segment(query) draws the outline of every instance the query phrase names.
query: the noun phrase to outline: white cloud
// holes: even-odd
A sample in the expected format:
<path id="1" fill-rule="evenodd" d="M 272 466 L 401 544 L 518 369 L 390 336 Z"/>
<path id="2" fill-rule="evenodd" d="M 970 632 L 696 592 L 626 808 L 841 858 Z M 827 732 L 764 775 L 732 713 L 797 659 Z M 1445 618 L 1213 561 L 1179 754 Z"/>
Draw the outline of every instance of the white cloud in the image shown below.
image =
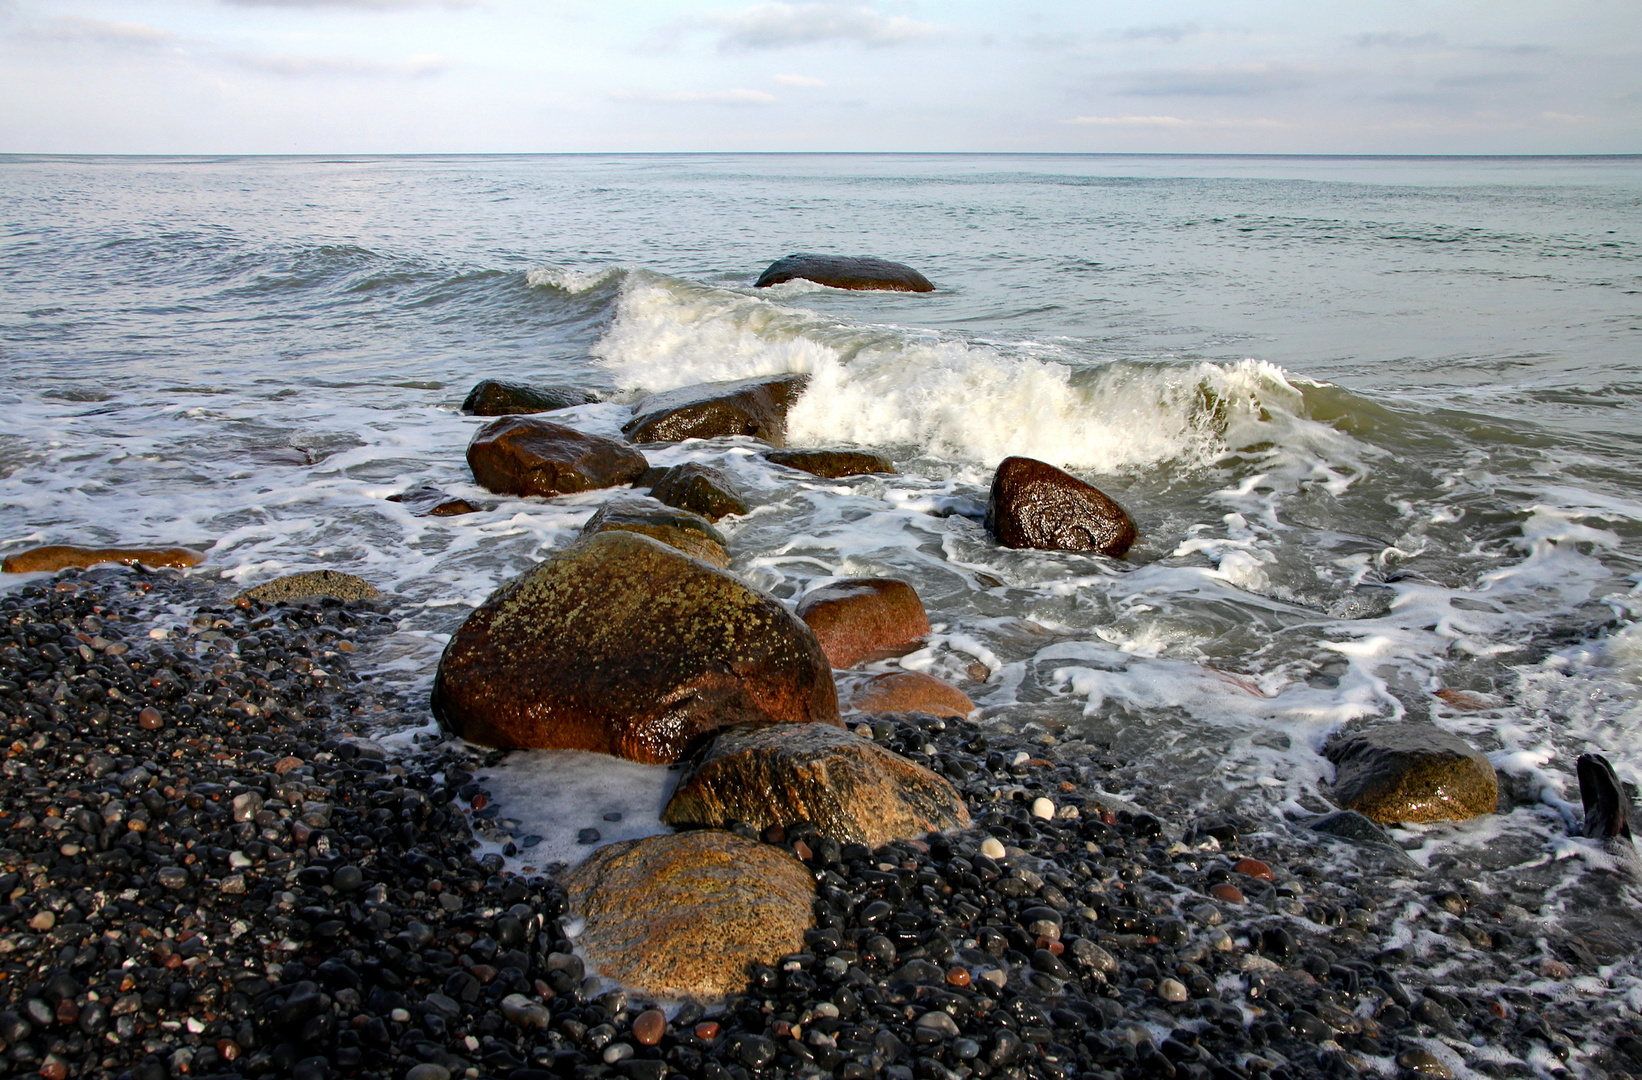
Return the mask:
<path id="1" fill-rule="evenodd" d="M 770 49 L 840 42 L 879 47 L 897 45 L 945 34 L 945 27 L 900 16 L 885 16 L 868 7 L 824 2 L 773 2 L 756 5 L 733 13 L 708 17 L 703 21 L 720 29 L 719 47 L 725 49 Z"/>
<path id="2" fill-rule="evenodd" d="M 773 77 L 773 81 L 779 85 L 808 88 L 822 88 L 828 86 L 825 81 L 814 77 L 798 74 L 778 74 Z"/>
<path id="3" fill-rule="evenodd" d="M 1117 127 L 1167 129 L 1186 129 L 1283 128 L 1291 126 L 1280 121 L 1264 118 L 1200 120 L 1183 118 L 1170 115 L 1123 115 L 1119 116 L 1077 116 L 1065 122 L 1072 124 Z"/>
<path id="4" fill-rule="evenodd" d="M 226 55 L 228 61 L 238 66 L 255 71 L 287 77 L 301 78 L 318 77 L 380 77 L 423 78 L 440 74 L 453 66 L 448 58 L 438 54 L 419 54 L 399 63 L 391 64 L 351 57 L 320 57 L 289 54 L 241 54 Z"/>
<path id="5" fill-rule="evenodd" d="M 151 49 L 174 45 L 180 40 L 177 33 L 140 23 L 103 21 L 75 16 L 61 16 L 25 29 L 20 36 L 35 40 L 69 43 L 91 43 L 129 49 Z"/>
<path id="6" fill-rule="evenodd" d="M 365 11 L 397 11 L 431 7 L 462 8 L 477 6 L 480 0 L 220 0 L 220 2 L 237 7 L 262 7 L 296 9 L 306 9 L 326 7 L 355 9 Z"/>
<path id="7" fill-rule="evenodd" d="M 779 100 L 765 91 L 737 88 L 721 91 L 690 91 L 662 92 L 627 90 L 615 90 L 610 95 L 613 100 L 625 102 L 642 102 L 666 104 L 699 104 L 745 106 L 758 106 L 774 104 Z"/>

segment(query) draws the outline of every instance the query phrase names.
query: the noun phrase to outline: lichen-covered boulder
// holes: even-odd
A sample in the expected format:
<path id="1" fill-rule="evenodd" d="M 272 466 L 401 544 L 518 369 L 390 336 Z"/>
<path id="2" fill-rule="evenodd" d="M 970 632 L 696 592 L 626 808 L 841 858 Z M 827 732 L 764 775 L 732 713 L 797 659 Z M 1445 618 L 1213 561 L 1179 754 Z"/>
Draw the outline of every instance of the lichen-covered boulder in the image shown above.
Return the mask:
<path id="1" fill-rule="evenodd" d="M 204 561 L 205 555 L 197 550 L 181 547 L 162 548 L 86 547 L 71 545 L 49 545 L 25 550 L 6 557 L 0 564 L 0 572 L 17 573 L 46 571 L 53 572 L 67 568 L 84 568 L 103 563 L 117 563 L 152 567 L 183 568 L 192 567 Z"/>
<path id="2" fill-rule="evenodd" d="M 772 964 L 803 947 L 803 933 L 813 925 L 814 881 L 809 871 L 789 851 L 718 830 L 699 830 L 614 843 L 599 849 L 563 878 L 572 910 L 585 920 L 576 942 L 592 971 L 643 994 L 661 998 L 715 999 L 746 989 L 751 964 Z"/>
<path id="3" fill-rule="evenodd" d="M 839 478 L 857 475 L 876 474 L 894 474 L 897 470 L 887 457 L 869 452 L 856 450 L 786 449 L 768 452 L 764 457 L 772 463 L 825 478 Z"/>
<path id="4" fill-rule="evenodd" d="M 945 778 L 860 736 L 836 727 L 812 724 L 753 729 L 740 728 L 720 733 L 679 783 L 661 818 L 673 826 L 720 826 L 741 820 L 759 829 L 806 820 L 839 843 L 858 842 L 874 848 L 891 841 L 966 826 L 971 818 L 963 801 Z"/>
<path id="5" fill-rule="evenodd" d="M 572 407 L 596 401 L 594 396 L 578 389 L 566 386 L 535 387 L 520 383 L 494 379 L 484 379 L 474 386 L 462 405 L 462 411 L 479 416 L 495 416 L 536 413 Z"/>
<path id="6" fill-rule="evenodd" d="M 1324 754 L 1335 763 L 1337 772 L 1331 795 L 1336 805 L 1356 811 L 1379 823 L 1462 820 L 1494 812 L 1499 797 L 1496 770 L 1482 753 L 1459 737 L 1427 723 L 1386 723 L 1336 740 L 1324 748 Z"/>
<path id="7" fill-rule="evenodd" d="M 753 436 L 779 447 L 785 440 L 787 412 L 808 384 L 808 376 L 797 374 L 698 384 L 652 395 L 638 402 L 632 418 L 623 427 L 623 433 L 636 442 L 670 442 L 731 436 Z"/>
<path id="8" fill-rule="evenodd" d="M 973 701 L 960 689 L 938 678 L 921 672 L 897 671 L 878 675 L 856 688 L 847 703 L 847 712 L 915 712 L 944 717 L 967 717 L 976 707 Z"/>
<path id="9" fill-rule="evenodd" d="M 693 462 L 654 471 L 650 478 L 650 495 L 664 504 L 693 512 L 715 522 L 726 516 L 747 514 L 749 507 L 734 482 L 721 471 L 710 466 Z"/>
<path id="10" fill-rule="evenodd" d="M 725 538 L 707 519 L 699 514 L 665 505 L 654 499 L 641 496 L 628 496 L 613 499 L 598 510 L 582 529 L 582 536 L 589 536 L 611 531 L 626 531 L 648 536 L 667 544 L 690 556 L 720 567 L 728 567 L 730 561 Z"/>
<path id="11" fill-rule="evenodd" d="M 1121 559 L 1136 539 L 1136 528 L 1124 509 L 1096 488 L 1045 462 L 1023 457 L 1010 457 L 1001 462 L 994 476 L 985 520 L 988 531 L 1004 547 L 1095 552 Z"/>
<path id="12" fill-rule="evenodd" d="M 911 651 L 931 630 L 922 602 L 909 584 L 889 578 L 839 580 L 805 595 L 798 605 L 798 615 L 813 628 L 832 667 L 841 669 Z"/>
<path id="13" fill-rule="evenodd" d="M 283 576 L 246 590 L 234 598 L 238 600 L 254 600 L 269 604 L 329 598 L 346 601 L 374 599 L 381 595 L 378 589 L 360 577 L 332 570 L 321 570 L 304 572 Z"/>
<path id="14" fill-rule="evenodd" d="M 849 290 L 879 290 L 923 293 L 933 291 L 934 286 L 923 274 L 905 264 L 868 256 L 845 257 L 808 253 L 799 253 L 774 261 L 755 282 L 755 288 L 763 288 L 796 279 L 808 280 L 830 287 Z"/>
<path id="15" fill-rule="evenodd" d="M 655 764 L 674 762 L 695 739 L 719 727 L 741 723 L 838 722 L 836 693 L 827 662 L 811 630 L 775 599 L 755 590 L 729 574 L 644 535 L 611 530 L 577 542 L 496 591 L 454 634 L 439 663 L 432 698 L 433 713 L 451 730 L 472 742 L 495 747 L 588 750 Z"/>
<path id="16" fill-rule="evenodd" d="M 648 464 L 642 453 L 626 443 L 527 416 L 504 416 L 478 431 L 467 449 L 467 459 L 477 482 L 494 493 L 527 496 L 544 496 L 580 492 L 631 483 L 646 471 Z"/>

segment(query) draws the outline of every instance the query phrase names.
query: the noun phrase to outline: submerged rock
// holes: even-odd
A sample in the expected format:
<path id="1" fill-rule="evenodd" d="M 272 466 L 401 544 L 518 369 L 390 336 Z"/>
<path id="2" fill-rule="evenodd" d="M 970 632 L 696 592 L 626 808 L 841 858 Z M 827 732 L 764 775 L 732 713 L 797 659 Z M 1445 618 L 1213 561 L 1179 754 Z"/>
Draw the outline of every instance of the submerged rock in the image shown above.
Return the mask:
<path id="1" fill-rule="evenodd" d="M 688 555 L 721 568 L 728 567 L 730 561 L 724 537 L 707 519 L 699 514 L 665 505 L 654 499 L 641 496 L 629 496 L 611 500 L 598 510 L 582 529 L 582 536 L 589 536 L 611 531 L 627 531 L 647 536 L 669 545 Z"/>
<path id="2" fill-rule="evenodd" d="M 923 293 L 933 291 L 934 286 L 925 276 L 905 264 L 868 256 L 848 257 L 799 252 L 775 261 L 756 279 L 755 288 L 763 288 L 796 279 L 804 279 L 835 288 L 850 290 L 879 290 Z"/>
<path id="3" fill-rule="evenodd" d="M 874 848 L 889 842 L 968 825 L 970 817 L 963 801 L 946 779 L 862 737 L 833 726 L 809 724 L 721 732 L 679 784 L 661 819 L 674 826 L 722 826 L 740 820 L 758 829 L 804 821 L 840 843 L 862 843 Z"/>
<path id="4" fill-rule="evenodd" d="M 775 464 L 825 478 L 837 478 L 869 474 L 894 474 L 897 470 L 886 456 L 855 450 L 790 449 L 770 451 L 764 457 Z"/>
<path id="5" fill-rule="evenodd" d="M 467 460 L 477 481 L 488 490 L 501 494 L 540 496 L 586 491 L 629 483 L 641 476 L 648 464 L 642 453 L 627 443 L 529 417 L 509 416 L 497 420 L 478 431 L 467 449 Z"/>
<path id="6" fill-rule="evenodd" d="M 650 490 L 651 496 L 665 504 L 698 514 L 713 522 L 726 516 L 746 514 L 749 508 L 734 482 L 719 469 L 693 462 L 655 471 Z"/>
<path id="7" fill-rule="evenodd" d="M 363 579 L 353 575 L 330 570 L 321 570 L 297 573 L 278 578 L 246 590 L 236 596 L 235 600 L 255 600 L 270 604 L 285 601 L 331 598 L 347 601 L 374 599 L 382 594 L 378 589 Z"/>
<path id="8" fill-rule="evenodd" d="M 994 476 L 985 521 L 988 531 L 1004 547 L 1095 552 L 1121 559 L 1136 539 L 1136 528 L 1124 509 L 1096 488 L 1040 460 L 1012 456 L 1000 463 Z"/>
<path id="9" fill-rule="evenodd" d="M 666 998 L 716 998 L 745 989 L 750 964 L 771 964 L 803 947 L 803 932 L 813 924 L 814 881 L 805 866 L 785 850 L 722 831 L 702 830 L 614 843 L 600 849 L 563 878 L 573 909 L 586 920 L 576 942 L 594 971 L 640 993 Z"/>
<path id="10" fill-rule="evenodd" d="M 832 674 L 812 631 L 777 601 L 725 573 L 646 536 L 619 530 L 597 534 L 559 553 L 497 591 L 460 626 L 441 657 L 432 699 L 435 716 L 464 739 L 494 747 L 590 750 L 651 763 L 674 762 L 694 739 L 717 728 L 738 723 L 839 722 Z"/>
<path id="11" fill-rule="evenodd" d="M 787 411 L 807 386 L 808 376 L 797 374 L 698 384 L 652 395 L 640 401 L 622 431 L 636 442 L 674 442 L 694 438 L 752 436 L 780 447 L 785 439 Z"/>
<path id="12" fill-rule="evenodd" d="M 1381 725 L 1334 741 L 1323 752 L 1338 768 L 1332 795 L 1338 805 L 1358 811 L 1376 822 L 1423 822 L 1465 819 L 1494 812 L 1499 797 L 1496 771 L 1484 755 L 1462 739 L 1430 724 L 1401 723 Z"/>
<path id="13" fill-rule="evenodd" d="M 67 568 L 85 568 L 104 563 L 116 563 L 154 567 L 185 568 L 194 566 L 204 561 L 206 555 L 196 550 L 182 547 L 160 548 L 95 548 L 70 545 L 50 545 L 30 549 L 7 556 L 0 564 L 0 572 L 19 573 L 61 570 Z"/>
<path id="14" fill-rule="evenodd" d="M 1355 810 L 1344 810 L 1325 815 L 1308 823 L 1306 827 L 1317 833 L 1368 848 L 1390 857 L 1399 864 L 1409 868 L 1418 869 L 1418 865 L 1392 839 L 1387 833 L 1371 820 Z"/>
<path id="15" fill-rule="evenodd" d="M 388 501 L 403 504 L 418 516 L 431 517 L 457 516 L 477 512 L 478 508 L 464 499 L 458 498 L 430 485 L 422 485 L 410 490 L 388 497 Z"/>
<path id="16" fill-rule="evenodd" d="M 533 387 L 522 383 L 493 379 L 484 379 L 474 386 L 462 405 L 462 411 L 479 416 L 497 416 L 536 413 L 573 407 L 598 400 L 592 395 L 572 387 L 564 386 Z"/>
<path id="17" fill-rule="evenodd" d="M 804 596 L 798 606 L 798 615 L 813 628 L 833 668 L 847 668 L 865 661 L 897 655 L 912 650 L 930 631 L 929 621 L 919 598 L 911 586 L 896 579 L 847 579 L 829 584 Z"/>
<path id="18" fill-rule="evenodd" d="M 973 701 L 955 686 L 922 672 L 898 671 L 876 676 L 857 689 L 848 702 L 850 712 L 913 712 L 946 717 L 967 717 L 976 707 Z"/>

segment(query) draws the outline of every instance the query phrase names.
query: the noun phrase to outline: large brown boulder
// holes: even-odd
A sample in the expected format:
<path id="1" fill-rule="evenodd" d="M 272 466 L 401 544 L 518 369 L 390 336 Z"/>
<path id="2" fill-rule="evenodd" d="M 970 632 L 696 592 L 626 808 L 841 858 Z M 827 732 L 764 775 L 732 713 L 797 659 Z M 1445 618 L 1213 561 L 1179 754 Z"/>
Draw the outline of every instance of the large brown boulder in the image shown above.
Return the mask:
<path id="1" fill-rule="evenodd" d="M 835 288 L 851 290 L 885 290 L 923 293 L 933 291 L 934 286 L 923 274 L 904 264 L 868 256 L 850 257 L 800 253 L 782 258 L 771 264 L 755 282 L 755 288 L 763 288 L 796 279 L 804 279 Z"/>
<path id="2" fill-rule="evenodd" d="M 780 447 L 785 440 L 787 412 L 808 384 L 808 375 L 787 375 L 698 384 L 652 395 L 639 402 L 622 431 L 636 442 L 674 442 L 692 438 L 702 439 L 729 436 L 753 436 Z"/>
<path id="3" fill-rule="evenodd" d="M 1464 740 L 1430 724 L 1396 723 L 1377 726 L 1336 740 L 1325 747 L 1324 754 L 1336 764 L 1337 774 L 1331 797 L 1339 806 L 1357 811 L 1377 822 L 1424 822 L 1466 819 L 1495 811 L 1498 797 L 1497 773 L 1486 757 Z"/>
<path id="4" fill-rule="evenodd" d="M 432 697 L 433 714 L 455 733 L 472 742 L 504 748 L 576 749 L 606 753 L 648 763 L 674 762 L 692 741 L 715 728 L 741 723 L 839 722 L 832 674 L 812 631 L 775 599 L 754 590 L 731 575 L 646 536 L 615 530 L 582 540 L 504 586 L 468 617 L 449 642 L 439 664 Z"/>
<path id="5" fill-rule="evenodd" d="M 813 925 L 814 882 L 808 870 L 786 850 L 713 829 L 616 842 L 599 849 L 563 878 L 573 911 L 586 920 L 576 942 L 592 970 L 640 993 L 659 998 L 720 998 L 747 988 L 750 964 L 775 964 L 781 956 L 801 951 L 804 931 Z"/>
<path id="6" fill-rule="evenodd" d="M 69 567 L 84 568 L 103 563 L 181 568 L 192 567 L 204 561 L 206 555 L 196 550 L 180 547 L 158 549 L 150 548 L 93 548 L 70 545 L 50 545 L 25 550 L 6 557 L 0 564 L 0 572 L 15 573 L 62 570 Z"/>
<path id="7" fill-rule="evenodd" d="M 661 818 L 673 826 L 722 826 L 739 820 L 759 829 L 806 820 L 839 843 L 858 842 L 874 848 L 894 840 L 967 826 L 970 818 L 966 805 L 947 780 L 867 739 L 836 727 L 812 724 L 722 731 L 679 783 Z"/>
<path id="8" fill-rule="evenodd" d="M 721 471 L 710 466 L 692 462 L 664 469 L 652 470 L 650 492 L 652 497 L 668 505 L 693 512 L 715 522 L 725 516 L 747 514 L 748 506 L 734 482 Z"/>
<path id="9" fill-rule="evenodd" d="M 1136 528 L 1124 509 L 1096 488 L 1040 460 L 1012 456 L 999 464 L 992 483 L 985 524 L 1000 545 L 1007 547 L 1095 552 L 1121 559 L 1136 539 Z"/>
<path id="10" fill-rule="evenodd" d="M 764 456 L 772 463 L 825 478 L 837 478 L 868 474 L 893 474 L 897 471 L 888 458 L 870 452 L 852 450 L 800 449 L 773 450 Z"/>
<path id="11" fill-rule="evenodd" d="M 597 400 L 592 395 L 572 387 L 562 386 L 533 387 L 525 384 L 495 379 L 484 379 L 474 386 L 463 403 L 462 410 L 473 415 L 494 416 L 537 413 L 582 405 Z"/>
<path id="12" fill-rule="evenodd" d="M 847 712 L 916 712 L 945 717 L 967 717 L 976 707 L 973 701 L 962 691 L 951 684 L 922 672 L 896 671 L 876 676 L 857 688 L 847 703 Z"/>
<path id="13" fill-rule="evenodd" d="M 705 518 L 698 514 L 668 506 L 652 498 L 629 496 L 611 500 L 599 509 L 583 528 L 582 535 L 589 536 L 611 531 L 626 531 L 648 536 L 669 545 L 690 556 L 720 567 L 728 567 L 730 561 L 724 536 Z"/>
<path id="14" fill-rule="evenodd" d="M 469 444 L 466 457 L 478 483 L 497 494 L 546 496 L 605 488 L 632 482 L 645 472 L 648 463 L 641 452 L 626 443 L 527 416 L 504 416 L 480 430 Z"/>
<path id="15" fill-rule="evenodd" d="M 912 650 L 930 631 L 930 624 L 918 595 L 908 583 L 890 579 L 847 579 L 827 585 L 802 597 L 797 613 L 814 630 L 833 668 L 847 668 L 862 662 L 898 655 Z"/>

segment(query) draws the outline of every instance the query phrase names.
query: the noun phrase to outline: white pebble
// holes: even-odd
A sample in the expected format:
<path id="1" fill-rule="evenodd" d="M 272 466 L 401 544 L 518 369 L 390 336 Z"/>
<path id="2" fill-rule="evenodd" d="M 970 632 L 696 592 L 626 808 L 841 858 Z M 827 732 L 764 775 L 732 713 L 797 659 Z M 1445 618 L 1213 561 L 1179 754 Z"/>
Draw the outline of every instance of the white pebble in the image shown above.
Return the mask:
<path id="1" fill-rule="evenodd" d="M 1158 986 L 1158 995 L 1162 1000 L 1173 1003 L 1185 1002 L 1188 997 L 1188 992 L 1184 984 L 1174 978 L 1164 978 Z"/>
<path id="2" fill-rule="evenodd" d="M 988 837 L 982 844 L 980 850 L 982 855 L 994 860 L 1002 859 L 1005 855 L 1004 845 L 995 837 Z"/>
<path id="3" fill-rule="evenodd" d="M 1046 797 L 1038 797 L 1032 802 L 1030 810 L 1032 816 L 1042 820 L 1050 820 L 1054 818 L 1056 808 L 1054 802 Z"/>
<path id="4" fill-rule="evenodd" d="M 154 640 L 165 640 L 168 636 L 168 631 L 163 628 L 154 628 L 149 631 L 150 638 Z"/>
<path id="5" fill-rule="evenodd" d="M 400 1023 L 407 1023 L 410 1019 L 410 1014 L 407 1009 L 399 1008 L 394 1008 L 390 1014 L 390 1018 L 393 1022 Z"/>

